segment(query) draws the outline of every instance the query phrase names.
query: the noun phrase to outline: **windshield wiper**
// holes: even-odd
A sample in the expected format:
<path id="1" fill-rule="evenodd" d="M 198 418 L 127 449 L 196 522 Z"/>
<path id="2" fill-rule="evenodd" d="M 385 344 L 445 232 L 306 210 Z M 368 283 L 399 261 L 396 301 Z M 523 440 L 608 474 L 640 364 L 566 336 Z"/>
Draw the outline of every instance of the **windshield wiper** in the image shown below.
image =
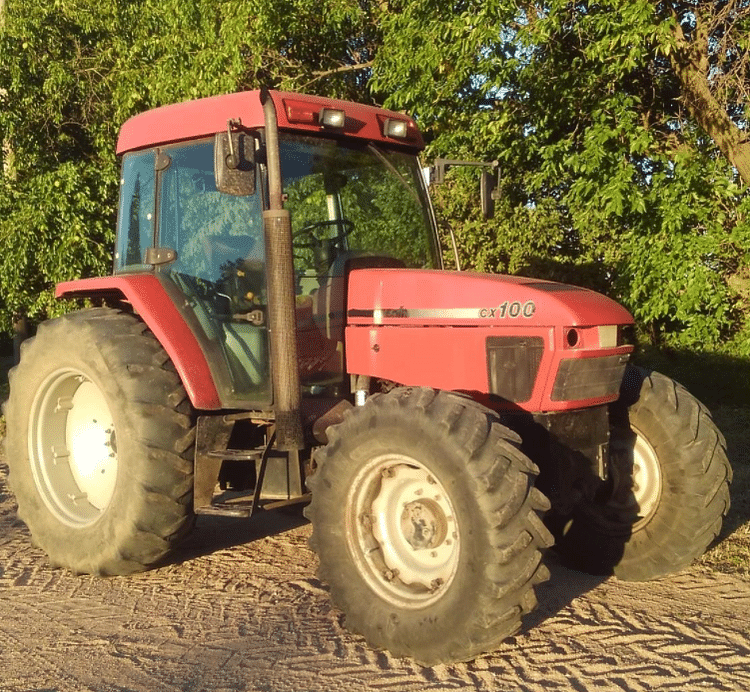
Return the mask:
<path id="1" fill-rule="evenodd" d="M 372 152 L 400 182 L 403 186 L 409 192 L 420 207 L 422 206 L 422 201 L 412 185 L 409 184 L 409 182 L 377 147 L 370 142 L 367 146 L 368 150 Z"/>

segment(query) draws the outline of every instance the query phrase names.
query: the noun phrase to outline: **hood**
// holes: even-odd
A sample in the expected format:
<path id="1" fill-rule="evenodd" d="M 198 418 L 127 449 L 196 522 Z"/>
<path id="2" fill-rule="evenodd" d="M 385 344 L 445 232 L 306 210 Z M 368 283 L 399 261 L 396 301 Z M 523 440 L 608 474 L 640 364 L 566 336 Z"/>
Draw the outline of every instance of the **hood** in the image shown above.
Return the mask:
<path id="1" fill-rule="evenodd" d="M 349 274 L 347 320 L 349 324 L 399 324 L 412 323 L 461 326 L 518 323 L 531 326 L 582 326 L 631 324 L 634 318 L 627 310 L 614 301 L 591 290 L 560 283 L 514 276 L 428 270 L 392 269 L 356 269 Z"/>

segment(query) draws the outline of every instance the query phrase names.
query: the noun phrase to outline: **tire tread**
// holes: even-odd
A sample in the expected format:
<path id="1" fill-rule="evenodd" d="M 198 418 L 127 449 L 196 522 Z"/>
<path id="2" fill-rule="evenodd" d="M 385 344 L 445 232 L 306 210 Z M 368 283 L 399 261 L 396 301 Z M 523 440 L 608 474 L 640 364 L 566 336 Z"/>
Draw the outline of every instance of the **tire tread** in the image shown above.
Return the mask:
<path id="1" fill-rule="evenodd" d="M 48 553 L 51 564 L 65 567 L 77 573 L 126 574 L 145 569 L 158 562 L 189 532 L 194 520 L 192 512 L 192 466 L 195 432 L 192 408 L 179 376 L 165 351 L 143 322 L 131 314 L 109 308 L 89 308 L 42 323 L 37 330 L 37 336 L 22 343 L 21 363 L 12 372 L 11 394 L 7 409 L 10 431 L 6 443 L 10 468 L 9 481 L 19 500 L 19 517 L 31 527 L 33 539 Z M 131 527 L 121 527 L 113 544 L 105 544 L 98 555 L 83 555 L 73 541 L 60 541 L 41 503 L 27 497 L 29 483 L 22 478 L 28 473 L 23 435 L 12 432 L 25 429 L 22 389 L 36 363 L 43 362 L 56 345 L 57 339 L 70 333 L 78 333 L 87 344 L 94 344 L 95 355 L 87 354 L 88 362 L 98 362 L 99 375 L 108 379 L 118 394 L 111 406 L 125 412 L 133 428 L 131 432 L 143 459 L 135 478 L 134 495 L 129 501 L 143 507 L 141 514 Z"/>
<path id="2" fill-rule="evenodd" d="M 552 537 L 538 515 L 549 506 L 548 500 L 533 486 L 537 468 L 517 447 L 519 439 L 516 433 L 501 425 L 493 412 L 464 397 L 427 388 L 399 388 L 388 393 L 372 396 L 360 410 L 351 412 L 340 425 L 327 429 L 329 444 L 316 454 L 317 470 L 307 481 L 313 497 L 305 515 L 314 523 L 310 546 L 319 556 L 318 576 L 330 585 L 332 600 L 345 614 L 348 627 L 365 636 L 372 646 L 387 648 L 395 655 L 411 657 L 426 665 L 466 660 L 495 647 L 521 626 L 521 617 L 536 604 L 533 587 L 550 576 L 542 561 L 540 551 L 551 544 Z M 371 594 L 359 593 L 341 578 L 348 558 L 332 548 L 327 522 L 337 511 L 342 495 L 333 491 L 339 472 L 347 463 L 345 448 L 346 440 L 395 420 L 406 421 L 439 437 L 456 458 L 461 458 L 485 520 L 493 563 L 484 566 L 478 593 L 470 595 L 482 607 L 472 607 L 462 630 L 435 641 L 426 634 L 421 641 L 405 641 L 392 622 L 379 623 Z"/>

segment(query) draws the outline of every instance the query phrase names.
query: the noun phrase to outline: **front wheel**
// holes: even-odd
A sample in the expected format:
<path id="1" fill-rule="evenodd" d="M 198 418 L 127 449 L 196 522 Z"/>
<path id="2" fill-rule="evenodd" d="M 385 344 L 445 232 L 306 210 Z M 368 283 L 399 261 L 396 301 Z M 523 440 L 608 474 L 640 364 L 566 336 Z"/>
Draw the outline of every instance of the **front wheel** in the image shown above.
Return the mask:
<path id="1" fill-rule="evenodd" d="M 626 371 L 620 399 L 611 409 L 610 476 L 593 501 L 583 501 L 558 537 L 556 547 L 573 567 L 597 574 L 613 574 L 625 580 L 649 580 L 683 569 L 703 553 L 718 533 L 729 506 L 729 485 L 732 473 L 726 454 L 724 439 L 702 404 L 677 383 L 661 374 L 630 366 Z"/>
<path id="2" fill-rule="evenodd" d="M 318 457 L 319 468 L 309 480 L 314 497 L 307 513 L 313 524 L 312 545 L 320 559 L 320 577 L 329 583 L 332 598 L 345 614 L 348 627 L 365 636 L 370 645 L 428 664 L 466 660 L 492 648 L 519 628 L 522 614 L 535 607 L 534 585 L 549 577 L 539 552 L 552 542 L 537 513 L 549 508 L 545 497 L 532 486 L 538 469 L 519 451 L 517 435 L 499 424 L 491 412 L 462 397 L 429 389 L 401 389 L 371 397 L 364 407 L 353 409 L 342 424 L 328 430 L 329 444 Z"/>
<path id="3" fill-rule="evenodd" d="M 144 569 L 161 559 L 192 528 L 192 458 L 194 439 L 191 406 L 180 380 L 165 351 L 137 317 L 101 307 L 75 313 L 41 324 L 36 337 L 23 344 L 20 364 L 11 371 L 10 399 L 8 403 L 6 452 L 10 470 L 9 481 L 17 499 L 19 516 L 28 525 L 34 542 L 46 551 L 53 565 L 65 567 L 77 573 L 124 574 Z"/>

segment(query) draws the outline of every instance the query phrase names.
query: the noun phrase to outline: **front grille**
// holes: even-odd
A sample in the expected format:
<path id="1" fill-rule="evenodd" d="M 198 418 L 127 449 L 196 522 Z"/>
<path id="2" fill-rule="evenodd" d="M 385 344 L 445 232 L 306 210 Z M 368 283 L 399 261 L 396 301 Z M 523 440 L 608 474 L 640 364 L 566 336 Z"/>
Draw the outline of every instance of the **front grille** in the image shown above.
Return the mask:
<path id="1" fill-rule="evenodd" d="M 486 342 L 487 363 L 490 393 L 511 402 L 519 403 L 528 401 L 532 393 L 544 350 L 544 340 L 540 337 L 487 337 Z"/>
<path id="2" fill-rule="evenodd" d="M 575 401 L 612 396 L 618 394 L 628 357 L 627 353 L 613 356 L 561 360 L 551 396 L 552 401 Z"/>

